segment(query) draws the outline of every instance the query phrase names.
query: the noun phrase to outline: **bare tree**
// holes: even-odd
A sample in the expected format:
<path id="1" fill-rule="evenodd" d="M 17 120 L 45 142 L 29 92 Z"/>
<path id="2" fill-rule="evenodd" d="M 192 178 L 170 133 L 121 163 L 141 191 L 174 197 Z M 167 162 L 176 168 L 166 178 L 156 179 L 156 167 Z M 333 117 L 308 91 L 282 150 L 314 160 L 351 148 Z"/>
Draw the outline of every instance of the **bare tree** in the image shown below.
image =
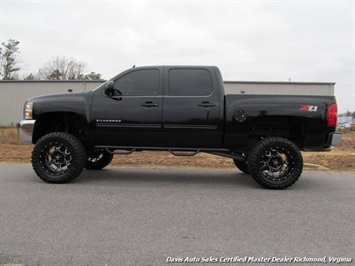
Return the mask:
<path id="1" fill-rule="evenodd" d="M 59 57 L 54 58 L 46 63 L 39 71 L 39 75 L 41 79 L 50 80 L 79 80 L 84 79 L 84 74 L 87 70 L 87 64 L 81 61 L 77 61 L 75 58 L 71 57 L 70 58 L 63 56 L 64 57 Z"/>
<path id="2" fill-rule="evenodd" d="M 18 65 L 19 63 L 18 56 L 19 52 L 20 54 L 18 46 L 20 42 L 18 41 L 13 39 L 9 39 L 7 43 L 2 42 L 3 47 L 0 52 L 1 56 L 1 75 L 4 81 L 5 80 L 13 80 L 17 78 L 18 76 L 17 72 L 21 69 Z"/>

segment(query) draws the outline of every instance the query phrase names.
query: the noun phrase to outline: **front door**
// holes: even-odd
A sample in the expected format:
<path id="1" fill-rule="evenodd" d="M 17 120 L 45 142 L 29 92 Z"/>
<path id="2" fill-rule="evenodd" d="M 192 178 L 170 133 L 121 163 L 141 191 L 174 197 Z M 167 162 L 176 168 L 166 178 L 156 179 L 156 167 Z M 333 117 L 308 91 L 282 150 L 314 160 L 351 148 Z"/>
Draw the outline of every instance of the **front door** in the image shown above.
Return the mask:
<path id="1" fill-rule="evenodd" d="M 92 105 L 92 120 L 96 125 L 95 136 L 97 145 L 132 146 L 149 147 L 162 145 L 162 84 L 163 80 L 160 68 L 137 68 L 124 73 L 118 76 L 114 81 L 115 95 L 111 97 L 103 93 L 103 89 L 99 89 L 95 93 Z"/>

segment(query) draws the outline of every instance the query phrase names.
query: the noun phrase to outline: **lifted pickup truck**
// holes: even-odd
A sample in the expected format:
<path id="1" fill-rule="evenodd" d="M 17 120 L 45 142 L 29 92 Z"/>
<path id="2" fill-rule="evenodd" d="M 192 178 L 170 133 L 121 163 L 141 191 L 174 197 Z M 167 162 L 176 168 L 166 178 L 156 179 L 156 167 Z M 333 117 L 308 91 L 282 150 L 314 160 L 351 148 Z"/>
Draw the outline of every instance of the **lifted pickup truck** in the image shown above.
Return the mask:
<path id="1" fill-rule="evenodd" d="M 255 181 L 265 188 L 282 189 L 293 185 L 301 175 L 303 167 L 303 159 L 300 151 L 309 149 L 324 150 L 340 143 L 341 134 L 335 133 L 337 118 L 337 106 L 334 96 L 250 95 L 225 95 L 222 76 L 218 68 L 213 66 L 149 66 L 133 68 L 125 71 L 90 92 L 74 94 L 51 95 L 33 98 L 26 101 L 24 109 L 24 120 L 20 121 L 19 134 L 22 142 L 35 144 L 32 156 L 33 169 L 40 178 L 49 183 L 64 183 L 75 179 L 84 169 L 93 170 L 102 169 L 110 163 L 114 154 L 129 154 L 133 152 L 145 150 L 166 151 L 179 156 L 190 156 L 202 152 L 232 158 L 236 166 L 246 174 L 250 174 Z"/>

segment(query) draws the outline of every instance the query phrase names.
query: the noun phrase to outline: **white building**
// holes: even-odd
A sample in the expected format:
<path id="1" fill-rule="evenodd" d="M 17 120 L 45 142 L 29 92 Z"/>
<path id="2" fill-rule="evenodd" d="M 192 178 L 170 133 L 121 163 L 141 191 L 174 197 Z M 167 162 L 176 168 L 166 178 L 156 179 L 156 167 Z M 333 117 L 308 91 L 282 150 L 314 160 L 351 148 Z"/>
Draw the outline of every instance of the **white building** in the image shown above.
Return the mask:
<path id="1" fill-rule="evenodd" d="M 93 90 L 105 81 L 0 81 L 0 126 L 6 126 L 15 125 L 23 118 L 23 107 L 26 100 L 33 97 L 50 94 L 83 92 Z"/>

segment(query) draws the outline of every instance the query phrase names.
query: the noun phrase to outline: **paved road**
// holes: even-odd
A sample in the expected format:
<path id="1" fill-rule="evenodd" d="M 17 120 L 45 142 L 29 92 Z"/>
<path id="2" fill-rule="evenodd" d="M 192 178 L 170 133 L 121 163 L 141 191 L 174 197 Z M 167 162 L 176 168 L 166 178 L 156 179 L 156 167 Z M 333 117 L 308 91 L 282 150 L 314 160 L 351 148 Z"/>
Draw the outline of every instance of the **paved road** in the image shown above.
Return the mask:
<path id="1" fill-rule="evenodd" d="M 302 178 L 289 190 L 277 191 L 261 189 L 246 175 L 236 171 L 180 169 L 143 169 L 111 168 L 97 172 L 84 171 L 80 178 L 71 184 L 57 185 L 46 184 L 36 177 L 29 165 L 4 165 L 0 166 L 1 233 L 0 252 L 0 263 L 23 263 L 27 265 L 166 265 L 167 257 L 176 258 L 196 257 L 200 258 L 243 257 L 320 257 L 326 256 L 349 257 L 354 256 L 355 244 L 355 173 L 304 173 Z"/>

